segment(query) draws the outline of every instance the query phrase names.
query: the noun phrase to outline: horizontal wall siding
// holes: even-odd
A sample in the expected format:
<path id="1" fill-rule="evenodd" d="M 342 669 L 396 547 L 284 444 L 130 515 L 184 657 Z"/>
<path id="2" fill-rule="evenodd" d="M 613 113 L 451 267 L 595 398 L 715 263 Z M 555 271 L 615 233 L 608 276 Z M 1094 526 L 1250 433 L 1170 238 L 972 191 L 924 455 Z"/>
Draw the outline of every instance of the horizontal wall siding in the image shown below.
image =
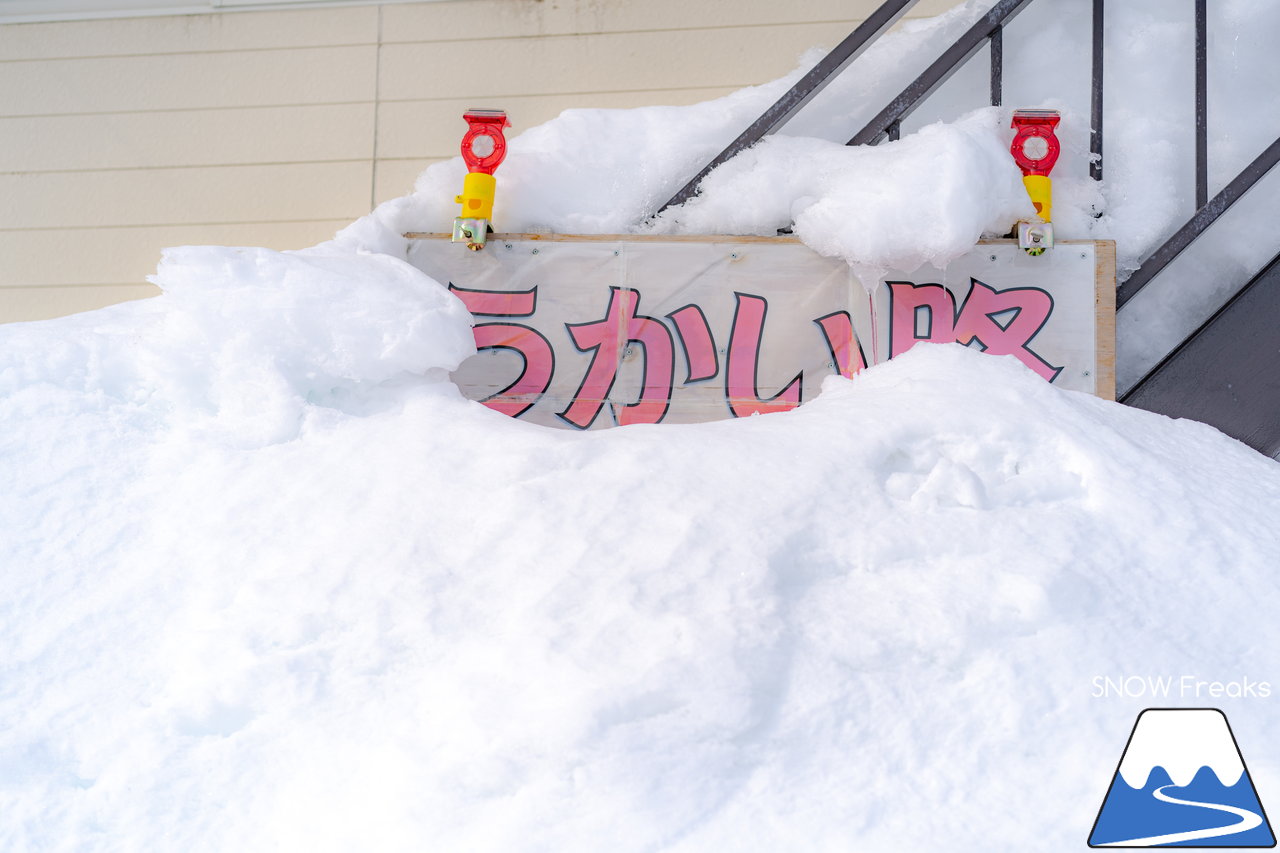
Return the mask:
<path id="1" fill-rule="evenodd" d="M 192 15 L 0 25 L 0 61 L 259 50 L 377 43 L 377 9 L 368 6 L 211 15 Z"/>
<path id="2" fill-rule="evenodd" d="M 493 72 L 468 80 L 467 94 L 472 97 L 504 97 L 608 91 L 683 89 L 691 86 L 733 88 L 772 79 L 793 69 L 800 54 L 810 47 L 839 39 L 847 32 L 846 26 L 827 24 L 792 24 L 770 26 L 660 32 L 605 33 L 593 36 L 548 36 L 540 38 L 429 43 L 386 44 L 382 51 L 382 96 L 385 101 L 421 98 L 423 89 L 417 78 L 448 78 L 460 67 L 474 65 L 476 56 L 503 56 L 502 65 Z"/>
<path id="3" fill-rule="evenodd" d="M 697 0 L 451 0 L 433 2 L 0 25 L 0 322 L 54 316 L 156 293 L 147 282 L 165 245 L 261 245 L 285 250 L 321 242 L 379 202 L 406 194 L 424 167 L 457 155 L 467 106 L 505 107 L 517 133 L 573 108 L 692 104 L 785 74 L 809 47 L 831 47 L 879 3 L 875 0 Z M 937 14 L 955 0 L 921 0 L 911 15 Z"/>
<path id="4" fill-rule="evenodd" d="M 881 0 L 799 0 L 789 3 L 760 0 L 559 0 L 468 0 L 430 4 L 385 5 L 384 10 L 384 42 L 439 41 L 498 38 L 509 39 L 570 35 L 782 25 L 794 23 L 859 22 L 879 6 Z M 909 12 L 907 17 L 924 17 L 938 14 L 957 5 L 956 0 L 921 0 Z"/>
<path id="5" fill-rule="evenodd" d="M 349 217 L 333 220 L 195 225 L 171 225 L 144 227 L 66 228 L 29 231 L 0 231 L 0 257 L 6 258 L 6 286 L 30 288 L 83 285 L 134 285 L 142 283 L 155 269 L 164 247 L 185 245 L 270 246 L 283 249 L 307 247 L 328 239 L 351 221 Z M 94 281 L 86 282 L 86 273 L 91 273 Z"/>
<path id="6" fill-rule="evenodd" d="M 255 222 L 283 222 L 301 219 L 357 218 L 368 211 L 372 164 L 367 160 L 343 163 L 314 163 L 72 173 L 32 173 L 0 176 L 0 230 L 94 227 L 106 223 L 114 225 L 219 224 L 243 221 L 251 211 Z"/>
<path id="7" fill-rule="evenodd" d="M 154 286 L 146 283 L 137 285 L 96 286 L 0 287 L 0 317 L 4 317 L 4 322 L 18 322 L 44 319 L 92 310 L 127 301 L 155 296 L 161 291 Z"/>
<path id="8" fill-rule="evenodd" d="M 376 69 L 376 45 L 234 52 L 103 57 L 12 62 L 0 66 L 0 115 L 19 116 L 232 108 L 251 106 L 342 103 L 372 99 Z"/>
<path id="9" fill-rule="evenodd" d="M 725 88 L 698 87 L 689 89 L 655 89 L 631 92 L 613 91 L 551 95 L 510 96 L 482 103 L 476 102 L 476 97 L 465 98 L 449 97 L 426 100 L 384 102 L 379 106 L 377 127 L 379 155 L 390 158 L 430 157 L 437 158 L 458 156 L 462 136 L 467 126 L 461 115 L 468 107 L 497 106 L 505 109 L 512 123 L 512 132 L 517 133 L 554 118 L 565 110 L 583 108 L 630 108 L 657 105 L 688 105 L 725 95 Z"/>
<path id="10" fill-rule="evenodd" d="M 300 248 L 320 242 L 369 210 L 372 191 L 376 100 L 378 8 L 366 6 L 229 14 L 152 17 L 0 26 L 0 321 L 26 320 L 89 309 L 159 292 L 146 281 L 167 245 L 263 245 L 279 249 Z"/>
<path id="11" fill-rule="evenodd" d="M 373 102 L 367 103 L 121 113 L 102 115 L 72 115 L 0 118 L 0 139 L 18 143 L 0 146 L 0 172 L 48 172 L 304 162 L 367 159 L 371 151 L 371 128 L 375 111 Z"/>
<path id="12" fill-rule="evenodd" d="M 485 105 L 472 99 L 446 97 L 426 100 L 384 101 L 379 105 L 377 121 L 379 159 L 377 165 L 375 196 L 378 203 L 401 196 L 411 190 L 418 175 L 432 163 L 458 156 L 461 136 L 466 127 L 461 115 L 468 107 Z M 599 108 L 625 109 L 655 105 L 681 106 L 694 104 L 725 95 L 726 88 L 698 88 L 504 97 L 500 104 L 508 113 L 515 133 L 548 121 L 568 109 Z M 433 230 L 447 230 L 449 223 L 436 223 Z"/>
<path id="13" fill-rule="evenodd" d="M 428 166 L 449 158 L 405 158 L 403 159 L 378 159 L 376 166 L 374 193 L 375 202 L 380 203 L 406 195 L 413 190 L 417 178 Z M 437 226 L 442 230 L 447 230 L 452 227 L 452 222 Z"/>

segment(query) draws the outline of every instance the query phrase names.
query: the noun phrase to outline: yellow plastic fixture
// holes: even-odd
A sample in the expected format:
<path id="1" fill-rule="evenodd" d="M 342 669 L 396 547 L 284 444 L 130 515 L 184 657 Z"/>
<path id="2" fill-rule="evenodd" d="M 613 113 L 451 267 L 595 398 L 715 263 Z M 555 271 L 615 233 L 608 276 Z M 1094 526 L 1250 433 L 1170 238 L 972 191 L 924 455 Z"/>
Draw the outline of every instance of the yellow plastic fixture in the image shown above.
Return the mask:
<path id="1" fill-rule="evenodd" d="M 465 219 L 477 219 L 492 220 L 496 183 L 494 176 L 479 172 L 469 172 L 464 179 L 463 193 L 454 199 L 463 206 L 459 217 Z"/>
<path id="2" fill-rule="evenodd" d="M 1025 175 L 1023 179 L 1027 192 L 1035 206 L 1037 215 L 1045 222 L 1051 221 L 1052 194 L 1052 182 L 1049 177 L 1038 175 Z"/>

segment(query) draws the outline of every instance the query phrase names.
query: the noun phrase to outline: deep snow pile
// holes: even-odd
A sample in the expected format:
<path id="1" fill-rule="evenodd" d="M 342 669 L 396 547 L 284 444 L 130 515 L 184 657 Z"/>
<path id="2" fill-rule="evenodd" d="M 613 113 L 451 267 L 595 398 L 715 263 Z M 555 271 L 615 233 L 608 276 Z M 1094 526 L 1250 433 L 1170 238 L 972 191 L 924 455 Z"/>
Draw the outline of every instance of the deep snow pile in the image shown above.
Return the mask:
<path id="1" fill-rule="evenodd" d="M 1280 467 L 1214 431 L 1055 389 L 1010 359 L 927 345 L 850 380 L 830 379 L 821 398 L 792 413 L 694 426 L 632 427 L 580 435 L 521 424 L 463 399 L 446 374 L 473 351 L 467 312 L 442 287 L 402 261 L 404 231 L 458 184 L 448 163 L 425 174 L 417 195 L 385 206 L 329 244 L 299 253 L 210 248 L 172 250 L 156 277 L 164 296 L 62 320 L 0 328 L 0 849 L 9 850 L 1080 850 L 1141 699 L 1093 699 L 1094 678 L 1136 674 L 1275 681 L 1278 642 L 1269 583 L 1280 558 Z M 790 218 L 811 246 L 871 265 L 943 262 L 1023 203 L 1000 114 L 986 109 L 868 153 L 835 148 L 825 136 L 776 138 L 715 176 L 704 200 L 647 227 L 638 212 L 680 180 L 664 153 L 672 111 L 614 113 L 619 128 L 650 127 L 641 151 L 603 146 L 553 204 L 550 187 L 570 161 L 555 149 L 573 114 L 514 142 L 502 186 L 508 226 L 590 230 L 713 228 L 765 232 Z M 1263 801 L 1280 788 L 1280 735 L 1267 701 L 1201 698 L 1226 704 Z M 696 146 L 715 149 L 727 109 L 753 113 L 778 95 L 774 83 L 680 115 L 704 122 Z M 900 36 L 913 46 L 964 24 L 972 5 Z M 612 199 L 596 184 L 610 161 L 667 164 L 626 174 Z M 928 198 L 897 186 L 924 161 L 939 163 Z M 903 239 L 906 221 L 934 226 L 934 242 Z M 798 152 L 809 156 L 807 172 L 776 168 Z"/>
<path id="2" fill-rule="evenodd" d="M 1280 643 L 1267 590 L 1279 558 L 1280 467 L 1214 431 L 1054 389 L 1013 360 L 925 345 L 852 381 L 832 378 L 817 402 L 789 414 L 687 427 L 642 427 L 581 434 L 530 427 L 462 399 L 441 374 L 465 354 L 465 319 L 435 285 L 388 258 L 366 315 L 341 302 L 332 314 L 310 297 L 343 298 L 297 256 L 209 249 L 175 258 L 179 270 L 199 269 L 207 291 L 197 298 L 169 268 L 160 279 L 176 290 L 154 301 L 58 322 L 0 329 L 5 537 L 0 542 L 0 757 L 0 845 L 5 849 L 612 850 L 1078 850 L 1139 703 L 1091 699 L 1094 676 L 1141 672 L 1267 677 Z M 1279 734 L 1265 702 L 1230 708 L 1261 792 L 1280 787 Z M 205 357 L 180 357 L 193 340 Z M 262 327 L 262 297 L 275 309 Z"/>

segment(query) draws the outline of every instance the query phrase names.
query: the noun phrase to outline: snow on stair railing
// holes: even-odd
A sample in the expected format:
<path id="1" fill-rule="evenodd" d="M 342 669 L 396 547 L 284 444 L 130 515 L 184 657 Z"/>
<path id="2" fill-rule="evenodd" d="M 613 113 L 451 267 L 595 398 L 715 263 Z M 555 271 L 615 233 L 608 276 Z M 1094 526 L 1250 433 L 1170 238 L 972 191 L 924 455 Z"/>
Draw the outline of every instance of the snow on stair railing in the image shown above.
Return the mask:
<path id="1" fill-rule="evenodd" d="M 881 35 L 893 26 L 918 0 L 887 0 L 744 131 L 655 213 L 660 213 L 669 207 L 681 204 L 696 195 L 701 182 L 712 170 L 782 126 Z"/>
<path id="2" fill-rule="evenodd" d="M 1193 0 L 1195 20 L 1195 176 L 1196 210 L 1190 219 L 1149 255 L 1117 290 L 1116 309 L 1122 308 L 1280 161 L 1280 137 L 1243 169 L 1211 200 L 1208 196 L 1207 95 L 1207 0 Z M 997 107 L 1002 101 L 1003 27 L 1033 0 L 999 0 L 990 9 L 847 143 L 852 146 L 898 139 L 902 120 L 950 77 L 985 44 L 990 44 L 990 102 Z M 701 181 L 715 168 L 778 129 L 893 24 L 914 4 L 915 0 L 888 0 L 662 207 L 659 212 L 696 196 Z M 1098 181 L 1103 178 L 1103 48 L 1105 0 L 1092 0 L 1090 177 Z M 1126 400 L 1153 374 L 1149 372 L 1120 398 Z"/>
<path id="3" fill-rule="evenodd" d="M 927 69 L 861 130 L 848 141 L 848 145 L 874 144 L 882 139 L 896 140 L 899 136 L 901 121 L 973 56 L 988 41 L 990 45 L 990 102 L 994 107 L 1002 105 L 1003 51 L 1003 28 L 1032 0 L 1000 0 Z M 1103 62 L 1104 0 L 1092 0 L 1090 177 L 1098 182 L 1102 179 L 1103 129 Z"/>
<path id="4" fill-rule="evenodd" d="M 1196 209 L 1191 218 L 1175 231 L 1166 241 L 1150 254 L 1117 290 L 1117 311 L 1158 276 L 1186 249 L 1210 227 L 1280 161 L 1280 136 L 1247 165 L 1212 199 L 1208 199 L 1207 91 L 1207 0 L 1195 0 L 1195 21 Z M 1121 394 L 1120 402 L 1129 402 L 1139 398 L 1147 384 L 1179 356 L 1195 340 L 1209 334 L 1209 329 L 1248 288 L 1276 264 L 1274 260 L 1231 297 L 1224 306 Z"/>
<path id="5" fill-rule="evenodd" d="M 898 139 L 901 121 L 985 44 L 990 43 L 990 102 L 997 107 L 1002 103 L 1003 52 L 1003 29 L 1031 0 L 999 0 L 927 69 L 846 144 L 852 145 L 873 144 L 885 138 Z M 715 168 L 782 126 L 910 8 L 917 0 L 887 0 L 868 18 L 656 212 L 681 204 L 697 194 L 701 181 Z M 1102 21 L 1104 0 L 1093 0 L 1091 147 L 1091 178 L 1102 180 Z"/>
<path id="6" fill-rule="evenodd" d="M 874 144 L 885 138 L 893 140 L 898 138 L 901 123 L 919 104 L 948 79 L 987 42 L 991 41 L 991 104 L 998 107 L 1002 99 L 1003 51 L 1003 27 L 1033 0 L 1000 0 L 976 22 L 922 73 L 848 141 L 848 145 Z"/>
<path id="7" fill-rule="evenodd" d="M 1117 289 L 1117 309 L 1130 300 L 1251 188 L 1272 168 L 1280 161 L 1280 138 L 1277 138 L 1220 191 L 1214 198 L 1200 205 L 1193 216 L 1140 264 L 1139 268 Z"/>
<path id="8" fill-rule="evenodd" d="M 1184 250 L 1206 230 L 1280 160 L 1280 137 L 1275 141 L 1230 181 L 1211 201 L 1208 197 L 1207 93 L 1207 0 L 1194 0 L 1195 24 L 1195 80 L 1196 146 L 1195 167 L 1196 209 L 1192 217 L 1142 262 L 1137 270 L 1117 289 L 1117 309 L 1121 308 L 1158 275 Z M 1135 389 L 1145 380 L 1145 376 L 1130 389 Z"/>

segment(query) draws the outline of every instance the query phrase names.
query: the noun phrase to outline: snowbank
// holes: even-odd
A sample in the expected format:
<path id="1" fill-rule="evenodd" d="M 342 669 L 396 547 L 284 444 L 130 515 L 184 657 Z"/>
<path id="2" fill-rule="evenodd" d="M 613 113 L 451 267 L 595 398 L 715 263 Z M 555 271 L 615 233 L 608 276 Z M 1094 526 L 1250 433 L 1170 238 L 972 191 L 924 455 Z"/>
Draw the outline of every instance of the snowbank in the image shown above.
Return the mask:
<path id="1" fill-rule="evenodd" d="M 927 261 L 939 268 L 972 248 L 984 234 L 1003 235 L 1018 218 L 1035 215 L 1016 167 L 1012 168 L 999 110 L 987 107 L 950 124 L 934 124 L 905 139 L 875 147 L 851 147 L 814 138 L 779 136 L 768 138 L 707 176 L 699 196 L 657 218 L 654 230 L 667 233 L 719 233 L 773 235 L 794 225 L 794 233 L 815 251 L 876 272 L 863 276 L 873 288 L 888 269 L 911 273 Z"/>
<path id="2" fill-rule="evenodd" d="M 187 247 L 167 250 L 153 281 L 164 290 L 160 297 L 45 323 L 11 324 L 0 329 L 0 400 L 43 400 L 58 396 L 117 403 L 140 416 L 199 425 L 254 444 L 296 439 L 303 417 L 315 406 L 363 410 L 389 397 L 381 388 L 399 382 L 448 382 L 447 374 L 475 351 L 470 315 L 456 298 L 409 264 L 389 256 L 322 248 L 284 253 L 258 248 Z"/>
<path id="3" fill-rule="evenodd" d="M 251 446 L 190 428 L 204 413 L 175 406 L 165 422 L 130 419 L 139 403 L 84 388 L 45 400 L 9 395 L 2 406 L 5 539 L 0 540 L 1 753 L 0 844 L 6 849 L 615 850 L 1078 849 L 1119 755 L 1128 713 L 1090 695 L 1094 675 L 1142 671 L 1272 672 L 1277 641 L 1266 590 L 1280 550 L 1272 509 L 1280 502 L 1280 468 L 1212 430 L 1056 390 L 1011 359 L 925 345 L 852 381 L 833 378 L 818 401 L 791 414 L 720 423 L 575 434 L 526 426 L 459 398 L 446 383 L 400 384 L 394 407 L 360 413 L 311 406 L 295 441 Z M 1256 703 L 1230 710 L 1237 730 L 1249 732 L 1259 790 L 1278 785 L 1273 717 Z M 245 361 L 225 378 L 272 386 L 322 366 L 323 356 L 269 368 Z M 993 802 L 1004 816 L 993 839 Z"/>
<path id="4" fill-rule="evenodd" d="M 925 345 L 849 380 L 830 379 L 818 401 L 787 414 L 692 426 L 637 427 L 581 434 L 533 428 L 463 399 L 445 374 L 473 351 L 467 313 L 443 288 L 403 262 L 401 231 L 449 221 L 460 169 L 447 163 L 424 174 L 417 194 L 386 206 L 324 246 L 298 253 L 213 248 L 173 250 L 157 274 L 163 297 L 48 323 L 0 327 L 0 821 L 4 850 L 1072 850 L 1081 849 L 1134 715 L 1149 699 L 1094 699 L 1095 678 L 1136 674 L 1274 680 L 1280 639 L 1269 592 L 1280 557 L 1280 467 L 1214 431 L 1055 389 L 1011 359 Z M 646 227 L 643 217 L 724 142 L 728 116 L 757 114 L 785 81 L 698 107 L 567 115 L 515 140 L 503 176 L 503 228 L 619 231 L 645 228 L 762 231 L 787 223 L 823 253 L 902 268 L 944 260 L 1017 211 L 1016 172 L 1003 156 L 1006 117 L 987 109 L 868 152 L 842 148 L 821 132 L 771 139 L 712 176 L 702 198 Z M 1280 732 L 1265 700 L 1228 707 L 1262 799 L 1280 788 Z M 938 23 L 908 26 L 898 47 L 940 39 L 975 13 L 971 3 Z M 589 157 L 564 145 L 587 125 L 630 143 L 623 170 L 613 141 Z M 865 57 L 889 70 L 894 52 Z"/>

